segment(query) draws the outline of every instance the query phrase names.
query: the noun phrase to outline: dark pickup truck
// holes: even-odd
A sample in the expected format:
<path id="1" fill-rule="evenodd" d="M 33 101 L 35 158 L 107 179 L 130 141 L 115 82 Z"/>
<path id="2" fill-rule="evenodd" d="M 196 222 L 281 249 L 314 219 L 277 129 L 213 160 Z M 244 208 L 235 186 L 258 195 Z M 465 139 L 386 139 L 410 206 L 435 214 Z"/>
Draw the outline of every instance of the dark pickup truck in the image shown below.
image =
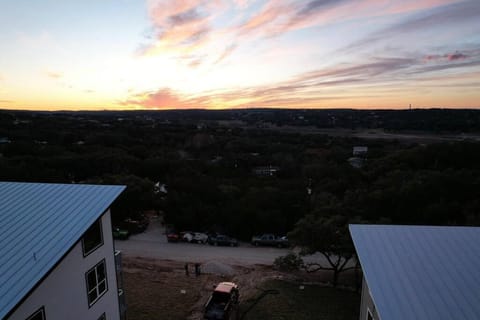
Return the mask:
<path id="1" fill-rule="evenodd" d="M 251 241 L 252 245 L 259 246 L 275 246 L 281 248 L 285 247 L 289 247 L 289 243 L 287 237 L 283 236 L 284 237 L 276 237 L 275 235 L 271 234 L 264 234 L 260 236 L 254 236 Z"/>
<path id="2" fill-rule="evenodd" d="M 204 319 L 213 320 L 228 320 L 233 313 L 236 308 L 238 304 L 239 294 L 238 286 L 232 282 L 222 282 L 216 285 L 212 294 L 206 304 L 204 314 Z"/>

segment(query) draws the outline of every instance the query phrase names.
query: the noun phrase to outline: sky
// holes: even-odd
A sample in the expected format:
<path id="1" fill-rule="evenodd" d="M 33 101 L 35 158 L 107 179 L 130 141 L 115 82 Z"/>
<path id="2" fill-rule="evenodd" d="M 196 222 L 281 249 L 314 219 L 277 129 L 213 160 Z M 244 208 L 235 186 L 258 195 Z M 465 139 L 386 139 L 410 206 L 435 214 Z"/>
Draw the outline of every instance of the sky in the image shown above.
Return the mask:
<path id="1" fill-rule="evenodd" d="M 0 0 L 0 109 L 55 110 L 207 109 L 258 108 L 360 108 L 405 109 L 411 105 L 416 108 L 480 108 L 480 0 L 162 0 Z"/>

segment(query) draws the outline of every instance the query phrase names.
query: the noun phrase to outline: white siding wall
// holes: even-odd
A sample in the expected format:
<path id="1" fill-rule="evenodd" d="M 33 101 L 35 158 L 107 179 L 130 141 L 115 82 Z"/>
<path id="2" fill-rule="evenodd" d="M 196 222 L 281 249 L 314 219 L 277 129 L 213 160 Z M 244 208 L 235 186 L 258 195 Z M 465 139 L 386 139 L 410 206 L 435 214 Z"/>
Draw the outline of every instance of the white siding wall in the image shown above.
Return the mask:
<path id="1" fill-rule="evenodd" d="M 107 320 L 119 320 L 119 309 L 112 235 L 111 231 L 110 210 L 101 217 L 104 244 L 86 257 L 83 256 L 82 241 L 78 242 L 70 252 L 50 274 L 20 306 L 8 320 L 23 320 L 44 305 L 47 320 L 64 320 L 68 319 L 97 320 L 105 311 Z M 88 303 L 85 274 L 89 270 L 105 258 L 107 272 L 108 290 L 95 304 L 89 307 Z"/>
<path id="2" fill-rule="evenodd" d="M 367 320 L 367 315 L 368 309 L 372 315 L 374 320 L 380 320 L 379 316 L 377 314 L 376 309 L 367 284 L 365 279 L 363 276 L 362 283 L 362 289 L 361 300 L 360 315 L 359 320 Z"/>

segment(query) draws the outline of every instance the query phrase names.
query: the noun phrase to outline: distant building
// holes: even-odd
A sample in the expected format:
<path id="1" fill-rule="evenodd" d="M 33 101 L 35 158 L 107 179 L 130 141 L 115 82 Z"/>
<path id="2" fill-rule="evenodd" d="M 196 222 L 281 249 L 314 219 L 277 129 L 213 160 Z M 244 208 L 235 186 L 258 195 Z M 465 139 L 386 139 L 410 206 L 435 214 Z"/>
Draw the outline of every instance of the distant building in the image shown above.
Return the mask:
<path id="1" fill-rule="evenodd" d="M 261 167 L 256 167 L 253 169 L 253 173 L 256 175 L 261 176 L 273 176 L 277 174 L 280 169 L 278 166 L 259 166 Z"/>
<path id="2" fill-rule="evenodd" d="M 363 282 L 359 320 L 400 320 L 411 319 L 434 320 L 475 320 L 480 318 L 480 227 L 397 226 L 389 225 L 350 225 L 350 231 L 363 272 Z"/>
<path id="3" fill-rule="evenodd" d="M 367 158 L 368 148 L 367 146 L 354 146 L 353 149 L 352 154 L 353 152 L 353 157 L 350 157 L 348 160 L 351 166 L 358 169 L 363 167 L 365 163 Z"/>
<path id="4" fill-rule="evenodd" d="M 353 156 L 356 157 L 366 157 L 366 156 L 368 152 L 368 147 L 366 146 L 354 146 L 353 149 Z"/>
<path id="5" fill-rule="evenodd" d="M 109 207 L 126 187 L 120 186 L 0 182 L 0 319 L 17 320 L 62 320 L 71 319 L 94 320 L 102 319 L 115 320 L 125 319 L 125 307 L 121 273 L 119 253 L 114 253 Z"/>

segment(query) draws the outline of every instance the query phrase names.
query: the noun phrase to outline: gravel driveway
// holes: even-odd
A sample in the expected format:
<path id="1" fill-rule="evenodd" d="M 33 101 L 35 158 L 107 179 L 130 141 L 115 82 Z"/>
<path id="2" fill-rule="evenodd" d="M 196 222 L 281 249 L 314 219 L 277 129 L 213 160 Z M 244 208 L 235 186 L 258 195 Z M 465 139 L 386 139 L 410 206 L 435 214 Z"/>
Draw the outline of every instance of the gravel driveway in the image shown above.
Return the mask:
<path id="1" fill-rule="evenodd" d="M 230 265 L 247 265 L 262 264 L 271 265 L 278 256 L 286 255 L 291 250 L 265 247 L 254 247 L 247 243 L 240 243 L 238 247 L 218 247 L 202 244 L 178 243 L 168 243 L 165 236 L 163 227 L 158 219 L 152 218 L 146 232 L 131 236 L 127 241 L 115 240 L 115 248 L 122 251 L 122 254 L 128 257 L 138 257 L 173 260 L 179 261 L 204 263 L 210 261 L 217 261 L 227 263 Z"/>

